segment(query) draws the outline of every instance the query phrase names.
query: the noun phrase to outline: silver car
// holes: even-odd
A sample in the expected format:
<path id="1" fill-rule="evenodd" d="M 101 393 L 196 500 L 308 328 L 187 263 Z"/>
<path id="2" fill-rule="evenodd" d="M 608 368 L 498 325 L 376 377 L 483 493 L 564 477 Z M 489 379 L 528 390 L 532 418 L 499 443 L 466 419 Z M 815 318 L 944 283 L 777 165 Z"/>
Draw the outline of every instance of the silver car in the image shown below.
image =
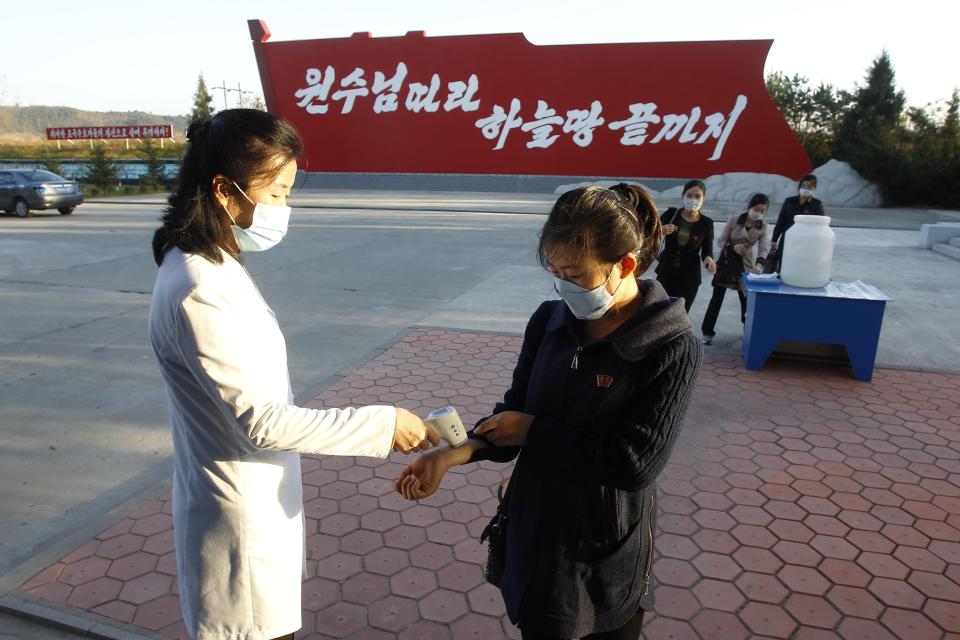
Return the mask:
<path id="1" fill-rule="evenodd" d="M 68 180 L 44 169 L 13 169 L 9 170 L 0 170 L 0 208 L 8 213 L 15 213 L 20 217 L 32 216 L 31 210 L 56 209 L 64 216 L 73 213 L 75 207 L 83 202 L 83 194 L 81 186 L 75 181 Z"/>

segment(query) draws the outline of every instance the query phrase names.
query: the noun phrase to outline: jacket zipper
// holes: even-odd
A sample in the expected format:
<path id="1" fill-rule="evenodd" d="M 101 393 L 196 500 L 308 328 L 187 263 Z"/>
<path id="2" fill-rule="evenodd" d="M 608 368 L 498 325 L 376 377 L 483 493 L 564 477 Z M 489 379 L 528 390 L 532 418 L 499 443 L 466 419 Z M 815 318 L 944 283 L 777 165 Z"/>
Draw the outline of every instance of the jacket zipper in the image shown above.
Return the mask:
<path id="1" fill-rule="evenodd" d="M 579 361 L 579 355 L 583 348 L 582 346 L 578 344 L 571 363 L 570 369 L 577 370 Z"/>
<path id="2" fill-rule="evenodd" d="M 649 591 L 650 583 L 650 576 L 652 568 L 654 546 L 653 533 L 653 523 L 656 511 L 656 496 L 655 491 L 651 495 L 651 503 L 650 514 L 648 520 L 648 542 L 647 557 L 644 581 L 644 587 L 642 597 L 646 597 Z"/>

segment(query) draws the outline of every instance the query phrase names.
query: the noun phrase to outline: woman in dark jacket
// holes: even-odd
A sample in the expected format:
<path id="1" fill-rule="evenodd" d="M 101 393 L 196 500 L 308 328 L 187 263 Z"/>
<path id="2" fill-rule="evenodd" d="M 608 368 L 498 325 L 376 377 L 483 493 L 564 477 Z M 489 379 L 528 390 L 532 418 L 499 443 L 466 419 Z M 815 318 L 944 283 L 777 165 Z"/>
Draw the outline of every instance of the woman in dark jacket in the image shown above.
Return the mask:
<path id="1" fill-rule="evenodd" d="M 527 640 L 571 638 L 638 639 L 644 612 L 653 608 L 652 566 L 656 509 L 655 479 L 666 464 L 681 427 L 701 364 L 702 352 L 680 300 L 669 298 L 657 281 L 637 280 L 651 262 L 660 242 L 660 223 L 653 203 L 642 188 L 620 184 L 610 190 L 593 187 L 577 189 L 560 196 L 541 232 L 539 258 L 555 277 L 555 289 L 563 300 L 544 302 L 529 320 L 510 388 L 489 418 L 480 421 L 465 445 L 422 456 L 402 470 L 396 487 L 407 499 L 420 499 L 435 492 L 449 467 L 481 460 L 510 461 L 518 457 L 504 501 L 508 518 L 505 564 L 500 586 L 509 615 Z"/>
<path id="2" fill-rule="evenodd" d="M 686 311 L 689 312 L 701 284 L 701 263 L 711 274 L 716 271 L 712 250 L 714 232 L 712 219 L 700 213 L 707 189 L 702 181 L 692 180 L 684 184 L 682 209 L 670 207 L 661 215 L 660 220 L 665 238 L 664 247 L 658 259 L 657 278 L 670 296 L 684 298 Z"/>
<path id="3" fill-rule="evenodd" d="M 783 236 L 791 228 L 797 215 L 826 215 L 822 201 L 814 197 L 817 186 L 817 178 L 813 173 L 802 176 L 798 184 L 798 195 L 790 197 L 784 200 L 773 232 L 771 246 L 771 254 L 764 271 L 771 272 L 779 270 L 780 258 L 783 254 L 784 243 Z"/>

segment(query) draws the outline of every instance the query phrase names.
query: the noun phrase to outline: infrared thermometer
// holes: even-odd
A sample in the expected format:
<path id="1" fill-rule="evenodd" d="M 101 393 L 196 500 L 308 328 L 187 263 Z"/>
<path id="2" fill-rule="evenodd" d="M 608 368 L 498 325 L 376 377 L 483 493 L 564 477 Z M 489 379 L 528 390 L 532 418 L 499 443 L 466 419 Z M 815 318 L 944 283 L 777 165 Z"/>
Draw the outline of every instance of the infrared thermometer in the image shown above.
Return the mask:
<path id="1" fill-rule="evenodd" d="M 438 409 L 430 413 L 424 420 L 435 428 L 442 439 L 448 443 L 450 447 L 456 447 L 461 445 L 466 442 L 468 438 L 467 433 L 459 416 L 454 407 L 450 406 L 446 406 Z"/>

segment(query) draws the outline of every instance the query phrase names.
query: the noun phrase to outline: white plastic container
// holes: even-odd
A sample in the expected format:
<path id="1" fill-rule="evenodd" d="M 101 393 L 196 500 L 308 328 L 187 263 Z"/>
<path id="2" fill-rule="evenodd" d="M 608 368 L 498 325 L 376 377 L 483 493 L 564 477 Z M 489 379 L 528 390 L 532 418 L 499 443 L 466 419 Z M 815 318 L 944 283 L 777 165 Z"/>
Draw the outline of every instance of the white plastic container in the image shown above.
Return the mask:
<path id="1" fill-rule="evenodd" d="M 794 224 L 784 235 L 784 252 L 781 260 L 780 275 L 783 282 L 788 285 L 797 287 L 814 288 L 822 287 L 829 283 L 836 236 L 830 225 L 831 217 L 816 215 L 796 215 Z"/>

